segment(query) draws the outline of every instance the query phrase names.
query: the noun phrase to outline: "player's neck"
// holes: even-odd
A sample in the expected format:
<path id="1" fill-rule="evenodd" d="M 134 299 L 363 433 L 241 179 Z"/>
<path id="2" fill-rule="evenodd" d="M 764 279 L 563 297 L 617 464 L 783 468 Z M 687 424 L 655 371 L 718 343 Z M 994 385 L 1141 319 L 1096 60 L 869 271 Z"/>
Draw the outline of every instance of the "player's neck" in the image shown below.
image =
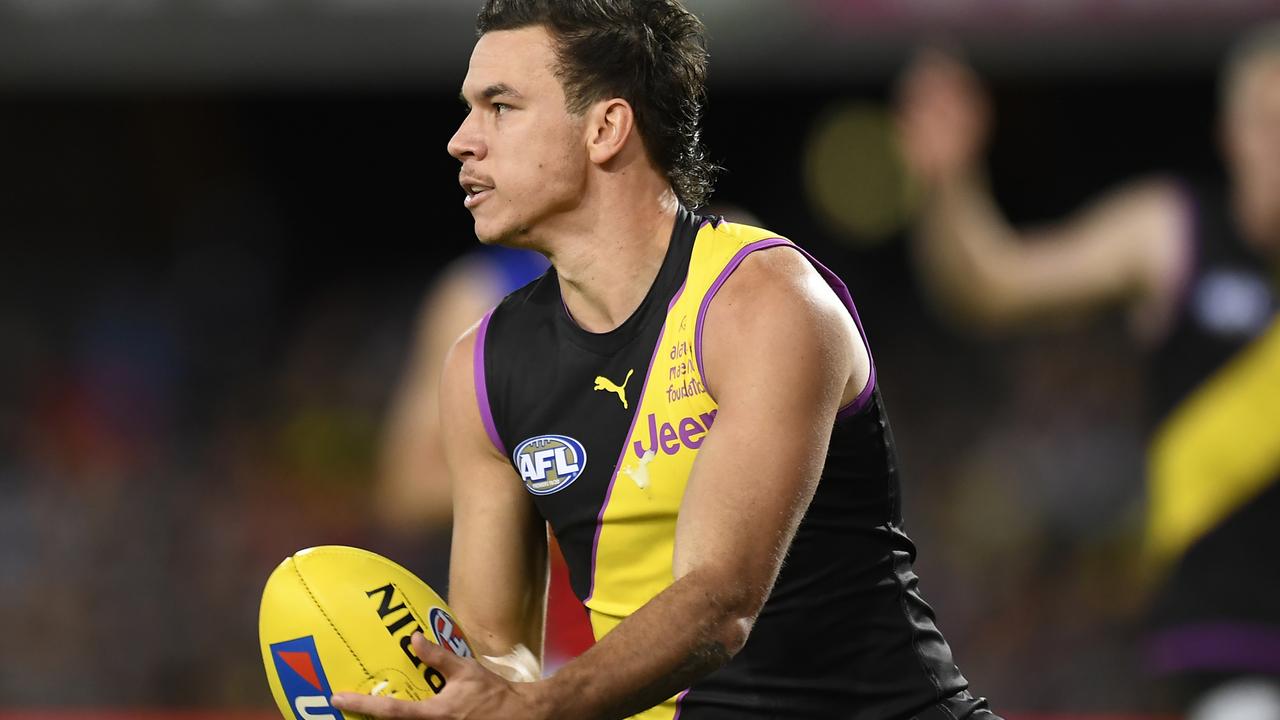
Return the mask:
<path id="1" fill-rule="evenodd" d="M 679 204 L 668 187 L 658 191 L 600 200 L 580 218 L 575 231 L 560 238 L 547 252 L 558 275 L 562 299 L 576 323 L 589 332 L 602 333 L 615 329 L 631 316 L 643 301 L 663 264 L 670 241 Z"/>

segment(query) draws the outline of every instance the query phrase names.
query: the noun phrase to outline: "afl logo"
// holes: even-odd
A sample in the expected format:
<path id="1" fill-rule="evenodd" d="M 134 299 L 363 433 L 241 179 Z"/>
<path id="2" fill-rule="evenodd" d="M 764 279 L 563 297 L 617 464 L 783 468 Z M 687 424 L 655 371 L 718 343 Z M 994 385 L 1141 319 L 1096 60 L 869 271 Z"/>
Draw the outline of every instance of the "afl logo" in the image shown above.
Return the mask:
<path id="1" fill-rule="evenodd" d="M 564 489 L 580 476 L 585 468 L 587 458 L 583 445 L 573 438 L 561 435 L 545 435 L 526 440 L 517 446 L 513 453 L 513 461 L 529 491 L 536 495 L 548 495 Z"/>
<path id="2" fill-rule="evenodd" d="M 431 609 L 429 616 L 430 625 L 438 645 L 450 650 L 457 656 L 467 658 L 473 657 L 472 652 L 451 616 L 439 607 Z"/>

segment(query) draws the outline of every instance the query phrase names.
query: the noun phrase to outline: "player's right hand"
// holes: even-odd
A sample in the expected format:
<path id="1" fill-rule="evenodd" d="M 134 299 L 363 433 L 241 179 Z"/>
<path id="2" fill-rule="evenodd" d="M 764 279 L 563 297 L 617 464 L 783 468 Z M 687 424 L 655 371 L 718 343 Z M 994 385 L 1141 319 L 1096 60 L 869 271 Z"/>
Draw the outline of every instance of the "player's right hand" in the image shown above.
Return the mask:
<path id="1" fill-rule="evenodd" d="M 513 683 L 488 670 L 475 659 L 460 657 L 426 639 L 420 631 L 411 635 L 411 644 L 414 654 L 429 666 L 439 668 L 448 681 L 442 691 L 435 696 L 416 701 L 352 692 L 337 693 L 331 699 L 332 706 L 347 713 L 383 719 L 438 720 L 543 720 L 561 715 L 539 693 L 539 687 L 545 687 L 545 683 L 535 682 Z"/>
<path id="2" fill-rule="evenodd" d="M 990 106 L 980 79 L 970 67 L 954 56 L 943 51 L 929 48 L 920 51 L 899 78 L 896 119 L 903 159 L 909 171 L 928 187 L 973 172 L 984 150 L 990 125 Z"/>

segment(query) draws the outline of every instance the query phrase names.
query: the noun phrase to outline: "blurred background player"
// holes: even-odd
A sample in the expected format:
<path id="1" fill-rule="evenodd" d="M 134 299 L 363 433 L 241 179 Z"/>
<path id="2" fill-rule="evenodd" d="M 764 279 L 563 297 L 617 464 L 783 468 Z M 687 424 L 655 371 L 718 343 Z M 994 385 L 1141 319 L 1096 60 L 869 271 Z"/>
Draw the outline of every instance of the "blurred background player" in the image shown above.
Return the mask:
<path id="1" fill-rule="evenodd" d="M 544 257 L 536 253 L 495 246 L 479 248 L 448 266 L 425 297 L 416 320 L 416 334 L 410 355 L 395 393 L 383 439 L 374 506 L 389 552 L 443 594 L 447 592 L 449 551 L 452 522 L 452 493 L 444 462 L 439 411 L 439 383 L 444 356 L 457 338 L 509 293 L 536 279 L 549 265 Z M 589 647 L 593 638 L 584 613 L 568 585 L 567 567 L 552 537 L 550 586 L 544 665 L 548 673 Z"/>
<path id="2" fill-rule="evenodd" d="M 420 538 L 423 533 L 443 532 L 445 543 L 452 516 L 448 474 L 441 471 L 442 453 L 439 434 L 438 385 L 444 355 L 455 340 L 507 294 L 533 280 L 547 269 L 546 259 L 534 253 L 498 247 L 482 247 L 448 265 L 426 295 L 416 316 L 414 342 L 391 404 L 381 450 L 380 474 L 375 493 L 375 506 L 383 524 L 399 537 Z M 424 578 L 435 587 L 443 587 L 448 578 L 432 572 L 433 578 Z M 447 576 L 447 551 L 441 571 Z"/>
<path id="3" fill-rule="evenodd" d="M 917 265 L 941 311 L 980 332 L 999 333 L 1111 308 L 1126 312 L 1132 336 L 1148 351 L 1147 515 L 1142 546 L 1142 577 L 1157 590 L 1149 609 L 1145 661 L 1199 717 L 1280 717 L 1280 572 L 1267 548 L 1278 547 L 1280 506 L 1280 323 L 1276 319 L 1280 264 L 1280 25 L 1258 30 L 1235 47 L 1221 75 L 1220 139 L 1229 179 L 1227 187 L 1166 177 L 1141 178 L 1108 192 L 1084 210 L 1042 229 L 1017 230 L 1005 219 L 982 178 L 981 162 L 990 123 L 988 105 L 976 73 L 955 58 L 939 52 L 924 52 L 907 71 L 900 85 L 899 123 L 905 160 L 927 191 L 915 245 Z M 1040 178 L 1051 186 L 1054 173 L 1046 167 Z"/>

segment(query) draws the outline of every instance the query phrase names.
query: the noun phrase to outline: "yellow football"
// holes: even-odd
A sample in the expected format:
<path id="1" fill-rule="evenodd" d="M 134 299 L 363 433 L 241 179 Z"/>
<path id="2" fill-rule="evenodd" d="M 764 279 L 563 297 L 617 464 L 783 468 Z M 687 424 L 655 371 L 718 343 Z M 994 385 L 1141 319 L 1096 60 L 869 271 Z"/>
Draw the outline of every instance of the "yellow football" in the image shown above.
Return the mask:
<path id="1" fill-rule="evenodd" d="M 287 720 L 351 719 L 329 705 L 332 693 L 352 691 L 410 699 L 431 697 L 443 689 L 447 681 L 440 671 L 419 660 L 409 647 L 414 631 L 463 657 L 472 657 L 471 649 L 442 599 L 427 585 L 403 567 L 379 555 L 353 547 L 323 546 L 302 550 L 282 562 L 271 574 L 264 589 L 260 612 L 260 644 L 267 677 L 278 707 Z"/>

